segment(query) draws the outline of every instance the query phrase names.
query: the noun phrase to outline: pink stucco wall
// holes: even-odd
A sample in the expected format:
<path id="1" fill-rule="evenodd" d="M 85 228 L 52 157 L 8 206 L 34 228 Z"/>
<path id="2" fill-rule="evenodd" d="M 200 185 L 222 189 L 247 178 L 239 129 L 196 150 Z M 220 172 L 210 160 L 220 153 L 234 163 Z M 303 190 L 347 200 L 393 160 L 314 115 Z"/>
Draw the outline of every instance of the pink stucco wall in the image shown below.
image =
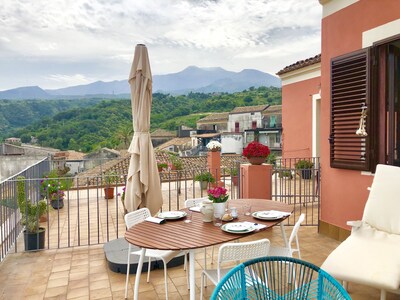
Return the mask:
<path id="1" fill-rule="evenodd" d="M 320 84 L 320 77 L 314 78 L 283 86 L 282 91 L 282 124 L 283 128 L 282 141 L 282 154 L 284 158 L 293 158 L 312 157 L 312 94 L 316 94 L 319 92 Z"/>
<path id="2" fill-rule="evenodd" d="M 351 52 L 362 48 L 362 32 L 400 18 L 400 0 L 384 0 L 376 1 L 362 0 L 323 19 L 322 24 L 321 94 L 321 161 L 322 173 L 321 196 L 321 221 L 347 229 L 346 221 L 360 219 L 368 196 L 367 187 L 371 184 L 373 177 L 369 175 L 362 175 L 360 171 L 345 170 L 330 168 L 329 149 L 328 141 L 330 129 L 330 64 L 331 58 Z"/>

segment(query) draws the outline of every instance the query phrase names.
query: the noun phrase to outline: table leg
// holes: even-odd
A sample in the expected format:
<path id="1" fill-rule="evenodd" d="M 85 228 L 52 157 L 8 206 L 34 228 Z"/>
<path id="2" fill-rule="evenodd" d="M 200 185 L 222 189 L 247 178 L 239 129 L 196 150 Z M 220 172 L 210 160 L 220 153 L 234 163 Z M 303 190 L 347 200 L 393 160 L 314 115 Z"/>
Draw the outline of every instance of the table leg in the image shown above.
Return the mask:
<path id="1" fill-rule="evenodd" d="M 196 296 L 195 291 L 196 293 L 195 280 L 195 249 L 190 249 L 189 252 L 189 270 L 190 294 L 190 300 L 195 300 Z"/>
<path id="2" fill-rule="evenodd" d="M 146 249 L 142 247 L 141 252 L 141 253 L 138 265 L 137 264 L 137 269 L 136 273 L 134 291 L 134 300 L 138 300 L 140 298 L 138 298 L 140 279 L 141 273 L 145 256 Z"/>
<path id="3" fill-rule="evenodd" d="M 288 243 L 286 236 L 286 234 L 284 226 L 282 222 L 281 221 L 280 226 L 282 237 L 284 241 L 285 247 L 287 248 L 289 246 Z"/>

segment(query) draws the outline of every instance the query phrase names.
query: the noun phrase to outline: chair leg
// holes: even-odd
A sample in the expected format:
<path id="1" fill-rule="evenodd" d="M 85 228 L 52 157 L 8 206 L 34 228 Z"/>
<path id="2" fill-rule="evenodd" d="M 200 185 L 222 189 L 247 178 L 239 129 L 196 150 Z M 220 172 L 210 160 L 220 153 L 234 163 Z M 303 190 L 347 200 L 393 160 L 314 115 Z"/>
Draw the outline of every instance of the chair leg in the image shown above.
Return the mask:
<path id="1" fill-rule="evenodd" d="M 380 300 L 386 300 L 386 291 L 385 290 L 381 290 L 380 296 Z"/>
<path id="2" fill-rule="evenodd" d="M 343 281 L 342 285 L 345 290 L 347 291 L 348 289 L 348 282 L 347 281 Z"/>
<path id="3" fill-rule="evenodd" d="M 164 271 L 165 287 L 165 291 L 166 295 L 165 299 L 168 300 L 168 283 L 167 268 L 167 264 L 163 259 Z"/>
<path id="4" fill-rule="evenodd" d="M 203 291 L 205 287 L 204 284 L 204 278 L 205 276 L 203 272 L 201 274 L 201 279 L 200 277 L 201 282 L 200 297 L 201 300 L 203 300 Z"/>
<path id="5" fill-rule="evenodd" d="M 212 251 L 211 260 L 211 264 L 213 264 L 214 260 L 214 246 L 212 246 Z"/>
<path id="6" fill-rule="evenodd" d="M 187 271 L 187 254 L 185 251 L 184 258 L 184 271 Z"/>
<path id="7" fill-rule="evenodd" d="M 148 266 L 147 279 L 147 283 L 149 283 L 150 277 L 151 263 L 151 257 L 149 256 L 148 262 Z"/>
<path id="8" fill-rule="evenodd" d="M 188 255 L 190 254 L 186 253 L 185 254 L 186 271 L 186 275 L 188 290 L 190 290 L 190 279 L 189 281 L 190 271 L 188 267 L 187 268 L 188 262 Z"/>
<path id="9" fill-rule="evenodd" d="M 128 249 L 127 267 L 126 281 L 125 292 L 125 299 L 127 299 L 128 295 L 128 286 L 130 270 L 130 264 L 131 248 L 131 244 L 129 244 Z"/>

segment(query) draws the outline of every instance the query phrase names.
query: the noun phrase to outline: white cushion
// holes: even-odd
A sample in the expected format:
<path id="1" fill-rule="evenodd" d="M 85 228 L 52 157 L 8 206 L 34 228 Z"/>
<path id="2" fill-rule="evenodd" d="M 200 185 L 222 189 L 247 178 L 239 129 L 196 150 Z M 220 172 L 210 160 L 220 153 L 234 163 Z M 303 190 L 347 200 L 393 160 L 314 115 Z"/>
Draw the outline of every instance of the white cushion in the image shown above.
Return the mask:
<path id="1" fill-rule="evenodd" d="M 349 238 L 348 238 L 333 251 L 326 260 L 321 267 L 330 274 L 338 279 L 373 286 L 382 289 L 395 290 L 400 288 L 400 235 L 392 234 L 377 230 L 364 223 L 360 228 L 353 232 Z"/>
<path id="2" fill-rule="evenodd" d="M 378 229 L 389 233 L 400 234 L 400 168 L 386 165 L 378 165 L 376 170 L 368 200 L 365 207 L 363 217 L 363 221 Z"/>

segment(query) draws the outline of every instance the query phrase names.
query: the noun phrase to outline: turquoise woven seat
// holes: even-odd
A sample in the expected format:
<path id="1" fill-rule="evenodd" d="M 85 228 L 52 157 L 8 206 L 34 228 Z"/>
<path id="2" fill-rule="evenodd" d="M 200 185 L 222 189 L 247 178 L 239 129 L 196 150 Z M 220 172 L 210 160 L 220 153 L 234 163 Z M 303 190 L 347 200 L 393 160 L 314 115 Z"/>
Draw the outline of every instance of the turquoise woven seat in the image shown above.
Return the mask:
<path id="1" fill-rule="evenodd" d="M 310 263 L 298 259 L 286 257 L 265 257 L 255 259 L 242 263 L 231 270 L 218 284 L 212 294 L 211 299 L 218 299 L 222 300 L 235 299 L 283 300 L 296 299 L 324 299 L 346 300 L 351 298 L 341 285 L 330 275 L 318 267 Z"/>

